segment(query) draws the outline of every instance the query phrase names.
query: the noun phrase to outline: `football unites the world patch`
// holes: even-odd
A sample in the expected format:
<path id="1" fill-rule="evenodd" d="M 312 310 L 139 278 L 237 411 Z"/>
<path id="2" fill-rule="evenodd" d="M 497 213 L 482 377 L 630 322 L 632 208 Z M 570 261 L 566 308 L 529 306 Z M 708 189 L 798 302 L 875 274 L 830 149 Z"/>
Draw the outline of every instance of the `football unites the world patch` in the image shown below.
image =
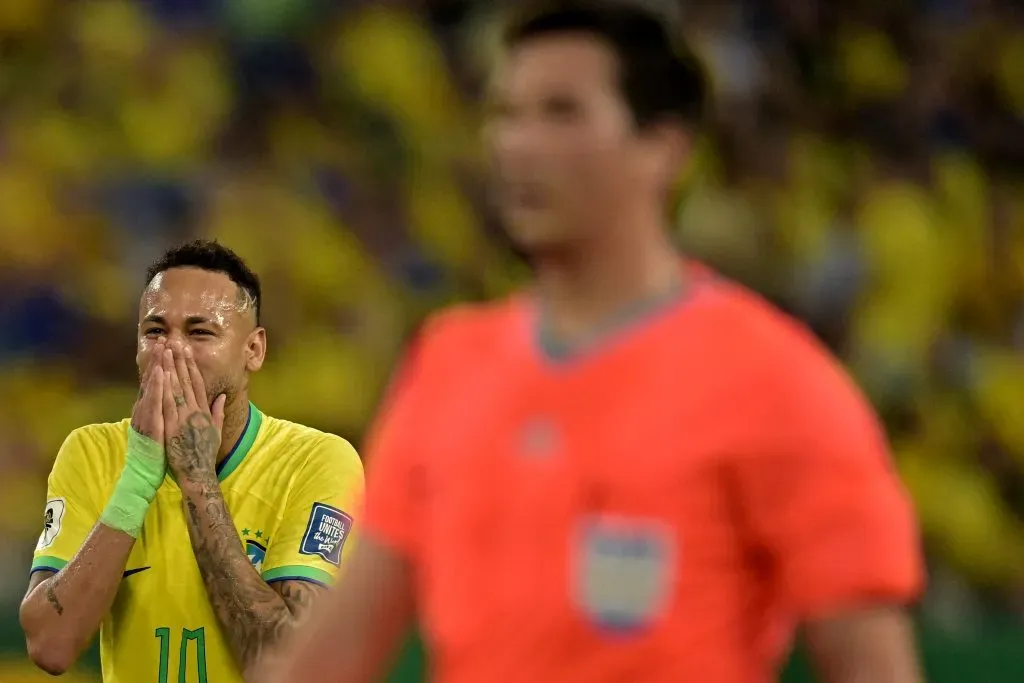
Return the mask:
<path id="1" fill-rule="evenodd" d="M 340 560 L 343 546 L 352 527 L 352 518 L 341 510 L 322 503 L 314 503 L 311 512 L 307 528 L 300 545 L 300 554 L 319 556 L 324 560 L 336 566 L 340 565 Z"/>
<path id="2" fill-rule="evenodd" d="M 66 501 L 62 498 L 55 498 L 47 501 L 44 512 L 44 528 L 39 538 L 37 545 L 37 550 L 43 549 L 51 545 L 60 533 L 63 516 L 66 508 Z"/>

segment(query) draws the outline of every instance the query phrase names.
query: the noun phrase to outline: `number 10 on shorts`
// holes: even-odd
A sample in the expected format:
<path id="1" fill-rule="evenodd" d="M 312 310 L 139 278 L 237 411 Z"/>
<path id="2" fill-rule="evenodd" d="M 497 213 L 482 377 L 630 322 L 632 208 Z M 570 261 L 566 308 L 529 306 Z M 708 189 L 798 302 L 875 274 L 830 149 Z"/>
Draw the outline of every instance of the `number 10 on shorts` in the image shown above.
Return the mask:
<path id="1" fill-rule="evenodd" d="M 178 679 L 176 683 L 188 683 L 189 657 L 189 641 L 195 641 L 195 664 L 198 683 L 207 683 L 205 640 L 205 634 L 204 627 L 193 630 L 183 628 L 181 634 L 178 669 Z M 160 640 L 158 683 L 173 683 L 168 681 L 168 668 L 171 645 L 171 629 L 167 627 L 160 627 L 155 630 L 155 637 Z"/>

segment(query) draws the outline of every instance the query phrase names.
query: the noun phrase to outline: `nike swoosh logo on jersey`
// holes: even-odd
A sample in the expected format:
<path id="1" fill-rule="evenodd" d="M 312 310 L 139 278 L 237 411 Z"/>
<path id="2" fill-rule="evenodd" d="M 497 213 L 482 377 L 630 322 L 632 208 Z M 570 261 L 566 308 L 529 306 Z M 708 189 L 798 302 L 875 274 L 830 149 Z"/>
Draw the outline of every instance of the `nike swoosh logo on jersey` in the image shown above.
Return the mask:
<path id="1" fill-rule="evenodd" d="M 128 570 L 124 571 L 123 578 L 126 578 L 130 576 L 147 570 L 152 567 L 147 566 Z"/>

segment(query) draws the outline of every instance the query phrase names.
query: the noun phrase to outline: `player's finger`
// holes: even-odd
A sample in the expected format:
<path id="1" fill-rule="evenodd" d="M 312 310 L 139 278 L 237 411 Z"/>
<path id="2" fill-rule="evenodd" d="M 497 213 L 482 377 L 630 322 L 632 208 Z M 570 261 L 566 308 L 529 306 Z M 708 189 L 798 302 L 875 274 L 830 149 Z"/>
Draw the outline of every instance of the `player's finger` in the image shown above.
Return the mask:
<path id="1" fill-rule="evenodd" d="M 138 431 L 140 431 L 140 420 L 147 404 L 147 396 L 152 392 L 151 383 L 154 376 L 154 368 L 159 368 L 160 364 L 158 360 L 154 360 L 154 358 L 159 359 L 160 355 L 150 356 L 150 361 L 146 366 L 140 381 L 139 393 L 132 409 L 132 426 Z"/>
<path id="2" fill-rule="evenodd" d="M 140 398 L 144 393 L 145 388 L 152 374 L 153 363 L 148 363 L 144 369 L 140 379 Z"/>
<path id="3" fill-rule="evenodd" d="M 175 363 L 171 349 L 167 349 L 164 354 L 163 365 L 165 376 L 165 394 L 169 392 L 174 408 L 174 414 L 176 415 L 180 409 L 184 407 L 186 403 L 184 398 L 182 386 L 179 380 Z"/>
<path id="4" fill-rule="evenodd" d="M 159 368 L 152 373 L 150 386 L 147 390 L 147 394 L 145 410 L 151 425 L 152 433 L 149 437 L 162 445 L 165 431 L 164 416 L 164 399 L 165 373 Z"/>
<path id="5" fill-rule="evenodd" d="M 226 394 L 220 394 L 215 399 L 211 407 L 211 413 L 215 427 L 220 431 L 223 429 L 224 419 L 224 411 L 226 400 Z"/>
<path id="6" fill-rule="evenodd" d="M 143 402 L 149 380 L 152 374 L 152 369 L 153 365 L 151 362 L 145 369 L 140 380 L 139 391 L 135 402 L 133 406 L 132 414 L 134 416 Z"/>
<path id="7" fill-rule="evenodd" d="M 191 379 L 191 384 L 197 407 L 204 408 L 208 408 L 205 382 L 199 369 L 195 361 L 193 352 L 190 346 L 186 345 L 184 348 L 184 357 L 188 372 Z"/>
<path id="8" fill-rule="evenodd" d="M 172 388 L 172 372 L 165 369 L 161 371 L 162 379 L 162 389 L 160 393 L 162 408 L 162 416 L 165 429 L 164 437 L 170 436 L 175 428 L 178 419 L 176 403 Z"/>
<path id="9" fill-rule="evenodd" d="M 191 377 L 187 365 L 184 355 L 184 350 L 183 345 L 179 342 L 172 347 L 173 353 L 176 377 L 181 388 L 181 395 L 185 402 L 185 404 L 191 408 L 197 407 L 196 398 Z"/>
<path id="10" fill-rule="evenodd" d="M 153 353 L 148 357 L 148 361 L 145 368 L 140 381 L 140 397 L 144 395 L 147 385 L 153 377 L 154 369 L 160 367 L 160 360 L 162 356 L 163 345 L 157 345 L 154 349 Z"/>
<path id="11" fill-rule="evenodd" d="M 147 373 L 147 380 L 144 386 L 144 393 L 140 407 L 146 413 L 152 417 L 159 417 L 162 410 L 163 390 L 164 385 L 163 381 L 164 377 L 164 373 L 160 363 L 154 359 Z"/>

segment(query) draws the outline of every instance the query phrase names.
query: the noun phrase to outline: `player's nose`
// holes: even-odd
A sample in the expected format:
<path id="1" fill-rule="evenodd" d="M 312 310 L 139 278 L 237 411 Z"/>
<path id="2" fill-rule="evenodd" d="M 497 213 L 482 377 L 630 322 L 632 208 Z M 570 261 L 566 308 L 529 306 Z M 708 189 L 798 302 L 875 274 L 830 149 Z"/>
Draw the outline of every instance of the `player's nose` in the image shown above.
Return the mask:
<path id="1" fill-rule="evenodd" d="M 545 136 L 540 134 L 535 126 L 525 122 L 503 124 L 493 136 L 494 150 L 500 163 L 515 165 L 533 159 L 545 150 Z"/>
<path id="2" fill-rule="evenodd" d="M 186 333 L 178 330 L 172 330 L 168 332 L 165 348 L 170 350 L 175 357 L 184 356 L 184 349 L 189 343 Z"/>
<path id="3" fill-rule="evenodd" d="M 185 350 L 188 345 L 189 347 L 188 340 L 181 335 L 171 337 L 168 341 L 168 347 L 172 352 L 174 359 L 185 358 Z"/>

